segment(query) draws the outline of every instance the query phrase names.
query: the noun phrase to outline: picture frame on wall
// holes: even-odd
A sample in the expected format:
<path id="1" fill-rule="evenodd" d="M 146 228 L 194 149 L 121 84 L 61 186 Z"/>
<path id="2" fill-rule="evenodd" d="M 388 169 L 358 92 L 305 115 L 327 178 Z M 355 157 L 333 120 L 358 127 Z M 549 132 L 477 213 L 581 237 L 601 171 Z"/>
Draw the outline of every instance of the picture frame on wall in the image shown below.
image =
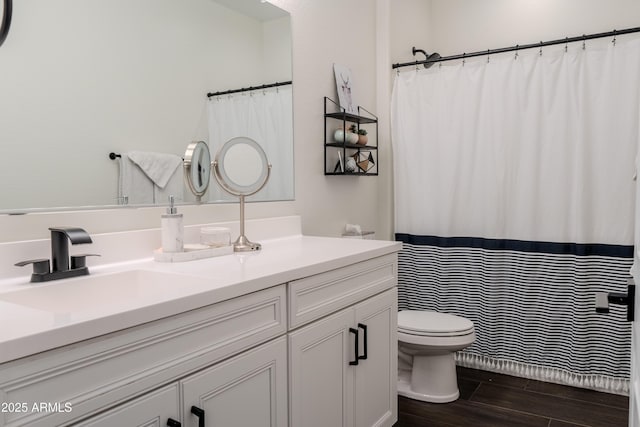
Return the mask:
<path id="1" fill-rule="evenodd" d="M 334 63 L 334 72 L 335 76 L 337 93 L 340 107 L 344 109 L 348 113 L 357 114 L 357 104 L 355 100 L 353 88 L 353 76 L 351 70 L 346 66 Z"/>

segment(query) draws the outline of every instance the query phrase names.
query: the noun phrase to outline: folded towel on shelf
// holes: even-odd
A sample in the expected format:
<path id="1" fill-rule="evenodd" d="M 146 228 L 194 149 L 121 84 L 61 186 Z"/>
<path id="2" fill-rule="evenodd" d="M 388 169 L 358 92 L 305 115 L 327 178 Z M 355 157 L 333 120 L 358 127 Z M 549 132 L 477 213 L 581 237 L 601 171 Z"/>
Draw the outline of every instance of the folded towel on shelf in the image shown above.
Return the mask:
<path id="1" fill-rule="evenodd" d="M 178 173 L 179 167 L 182 163 L 180 156 L 168 154 L 133 151 L 128 153 L 122 153 L 119 164 L 120 164 L 118 192 L 119 203 L 133 205 L 163 203 L 168 200 L 169 195 L 173 195 L 178 200 L 183 200 L 184 188 L 182 173 Z"/>

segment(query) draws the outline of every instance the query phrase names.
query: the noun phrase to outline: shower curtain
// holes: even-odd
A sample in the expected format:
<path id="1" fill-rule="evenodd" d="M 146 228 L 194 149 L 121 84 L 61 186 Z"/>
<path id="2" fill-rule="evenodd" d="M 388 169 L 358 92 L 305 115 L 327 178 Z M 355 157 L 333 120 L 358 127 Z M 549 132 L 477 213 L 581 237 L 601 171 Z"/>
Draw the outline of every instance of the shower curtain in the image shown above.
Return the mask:
<path id="1" fill-rule="evenodd" d="M 209 99 L 208 108 L 209 147 L 213 157 L 226 141 L 235 137 L 242 136 L 252 138 L 263 148 L 272 167 L 272 173 L 266 186 L 257 194 L 246 199 L 254 201 L 291 199 L 294 193 L 293 184 L 293 159 L 292 86 L 281 86 L 276 88 L 214 97 Z M 237 197 L 228 195 L 217 184 L 209 188 L 209 200 L 214 201 L 226 200 L 237 201 Z"/>
<path id="2" fill-rule="evenodd" d="M 461 365 L 542 380 L 622 393 L 628 392 L 630 329 L 623 306 L 612 306 L 610 315 L 595 314 L 594 292 L 625 292 L 633 253 L 635 166 L 640 114 L 640 40 L 593 46 L 574 45 L 525 51 L 455 64 L 402 72 L 395 77 L 391 107 L 394 160 L 395 212 L 396 238 L 404 243 L 399 260 L 399 305 L 401 309 L 429 309 L 465 316 L 474 322 L 478 338 L 474 344 L 456 356 Z"/>

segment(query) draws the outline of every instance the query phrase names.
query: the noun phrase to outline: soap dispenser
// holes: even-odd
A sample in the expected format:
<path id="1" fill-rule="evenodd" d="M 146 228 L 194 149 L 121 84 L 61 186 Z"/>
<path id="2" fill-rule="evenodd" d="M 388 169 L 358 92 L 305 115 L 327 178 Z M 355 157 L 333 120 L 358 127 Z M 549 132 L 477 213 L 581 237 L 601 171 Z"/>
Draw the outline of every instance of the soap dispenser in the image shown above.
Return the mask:
<path id="1" fill-rule="evenodd" d="M 182 214 L 177 213 L 177 209 L 174 205 L 174 197 L 172 194 L 169 198 L 169 206 L 166 213 L 161 216 L 161 229 L 162 249 L 164 253 L 173 252 L 183 252 L 184 246 L 184 239 L 183 216 Z"/>

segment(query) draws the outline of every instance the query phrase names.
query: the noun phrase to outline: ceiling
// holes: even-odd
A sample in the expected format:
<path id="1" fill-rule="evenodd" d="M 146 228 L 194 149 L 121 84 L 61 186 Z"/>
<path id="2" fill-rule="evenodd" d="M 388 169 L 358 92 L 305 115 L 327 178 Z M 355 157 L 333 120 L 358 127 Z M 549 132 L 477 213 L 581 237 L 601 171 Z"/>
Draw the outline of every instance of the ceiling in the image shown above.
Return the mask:
<path id="1" fill-rule="evenodd" d="M 261 21 L 268 21 L 286 16 L 288 16 L 287 12 L 267 2 L 263 2 L 260 0 L 216 0 L 216 2 L 228 8 Z"/>

